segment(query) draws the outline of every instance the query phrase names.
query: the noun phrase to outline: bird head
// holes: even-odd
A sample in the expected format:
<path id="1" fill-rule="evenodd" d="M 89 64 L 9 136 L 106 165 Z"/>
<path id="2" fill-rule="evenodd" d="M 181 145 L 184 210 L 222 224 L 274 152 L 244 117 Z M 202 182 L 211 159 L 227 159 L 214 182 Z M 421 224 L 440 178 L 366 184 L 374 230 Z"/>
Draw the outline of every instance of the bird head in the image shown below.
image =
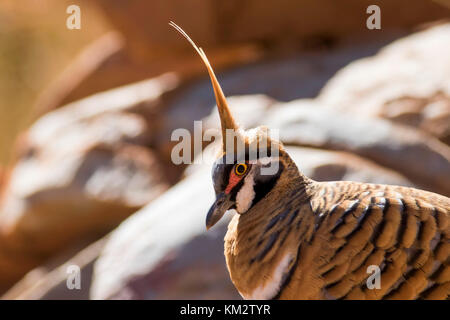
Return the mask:
<path id="1" fill-rule="evenodd" d="M 212 172 L 212 178 L 216 195 L 216 199 L 209 211 L 206 218 L 206 224 L 207 230 L 217 223 L 227 210 L 234 209 L 240 214 L 245 214 L 257 203 L 269 193 L 281 179 L 287 169 L 293 169 L 298 172 L 294 163 L 290 158 L 279 141 L 272 139 L 269 129 L 263 126 L 245 131 L 237 125 L 229 109 L 226 98 L 204 51 L 196 45 L 186 33 L 174 23 L 169 23 L 188 40 L 200 56 L 208 71 L 211 81 L 221 122 L 222 138 L 222 152 L 213 165 Z"/>

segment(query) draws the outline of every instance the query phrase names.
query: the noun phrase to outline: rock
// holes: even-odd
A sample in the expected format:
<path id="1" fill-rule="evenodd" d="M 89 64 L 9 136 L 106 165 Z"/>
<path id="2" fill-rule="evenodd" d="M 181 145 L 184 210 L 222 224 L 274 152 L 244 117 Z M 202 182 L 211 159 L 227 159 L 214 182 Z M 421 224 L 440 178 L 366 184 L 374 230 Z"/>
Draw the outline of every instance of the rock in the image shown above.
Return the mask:
<path id="1" fill-rule="evenodd" d="M 186 178 L 157 199 L 121 224 L 112 234 L 94 267 L 94 273 L 91 291 L 91 298 L 96 299 L 235 299 L 240 297 L 230 282 L 223 254 L 223 239 L 231 213 L 207 233 L 204 224 L 206 214 L 214 199 L 214 194 L 210 174 L 210 164 L 219 144 L 212 144 L 206 149 L 203 164 L 190 167 Z M 351 154 L 294 147 L 289 147 L 289 151 L 303 172 L 318 180 L 351 179 L 366 182 L 412 185 L 408 180 L 401 176 Z"/>
<path id="2" fill-rule="evenodd" d="M 450 22 L 401 39 L 385 47 L 375 56 L 355 61 L 341 70 L 329 81 L 320 94 L 319 99 L 324 103 L 343 111 L 362 113 L 372 116 L 383 117 L 399 123 L 419 128 L 437 137 L 445 143 L 450 145 L 450 58 Z"/>
<path id="3" fill-rule="evenodd" d="M 327 151 L 319 149 L 287 146 L 286 148 L 298 167 L 300 171 L 309 177 L 317 181 L 351 181 L 366 182 L 384 184 L 398 185 L 414 187 L 415 185 L 402 175 L 392 170 L 387 169 L 368 160 L 350 153 L 344 152 Z"/>
<path id="4" fill-rule="evenodd" d="M 7 287 L 26 272 L 66 246 L 81 238 L 94 236 L 98 237 L 112 229 L 125 218 L 165 191 L 172 182 L 165 166 L 151 149 L 152 133 L 157 127 L 151 120 L 156 120 L 157 114 L 152 110 L 157 107 L 160 95 L 174 85 L 177 79 L 172 76 L 166 75 L 158 78 L 96 95 L 74 103 L 50 113 L 39 119 L 22 137 L 18 142 L 17 158 L 4 187 L 0 205 L 0 287 Z"/>

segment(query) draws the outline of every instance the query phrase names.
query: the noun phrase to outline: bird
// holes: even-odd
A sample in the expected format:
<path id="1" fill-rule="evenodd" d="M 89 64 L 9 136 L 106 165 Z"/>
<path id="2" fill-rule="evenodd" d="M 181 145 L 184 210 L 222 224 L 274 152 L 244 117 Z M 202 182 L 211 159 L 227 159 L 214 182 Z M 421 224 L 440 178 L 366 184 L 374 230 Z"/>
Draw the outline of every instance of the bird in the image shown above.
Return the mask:
<path id="1" fill-rule="evenodd" d="M 227 211 L 234 211 L 224 239 L 224 254 L 230 278 L 237 290 L 244 299 L 332 300 L 339 299 L 362 300 L 397 299 L 448 299 L 450 292 L 450 199 L 442 195 L 409 187 L 344 181 L 314 181 L 303 174 L 291 158 L 281 142 L 271 138 L 266 127 L 243 130 L 234 119 L 222 89 L 205 54 L 179 26 L 169 23 L 188 40 L 200 56 L 209 74 L 213 89 L 220 118 L 222 133 L 222 148 L 212 168 L 212 177 L 216 198 L 206 217 L 206 229 L 212 228 Z M 277 168 L 270 172 L 269 167 Z"/>

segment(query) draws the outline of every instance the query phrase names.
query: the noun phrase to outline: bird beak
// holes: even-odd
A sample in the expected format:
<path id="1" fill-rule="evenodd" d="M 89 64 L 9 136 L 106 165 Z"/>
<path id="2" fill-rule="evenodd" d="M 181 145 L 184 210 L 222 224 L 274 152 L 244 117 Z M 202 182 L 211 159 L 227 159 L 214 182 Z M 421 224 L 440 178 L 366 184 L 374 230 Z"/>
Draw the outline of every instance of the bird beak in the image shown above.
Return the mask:
<path id="1" fill-rule="evenodd" d="M 212 206 L 208 212 L 206 219 L 206 226 L 207 230 L 211 228 L 213 226 L 221 219 L 225 212 L 231 208 L 234 202 L 230 200 L 231 196 L 230 194 L 226 194 L 223 192 L 217 195 L 215 203 Z"/>

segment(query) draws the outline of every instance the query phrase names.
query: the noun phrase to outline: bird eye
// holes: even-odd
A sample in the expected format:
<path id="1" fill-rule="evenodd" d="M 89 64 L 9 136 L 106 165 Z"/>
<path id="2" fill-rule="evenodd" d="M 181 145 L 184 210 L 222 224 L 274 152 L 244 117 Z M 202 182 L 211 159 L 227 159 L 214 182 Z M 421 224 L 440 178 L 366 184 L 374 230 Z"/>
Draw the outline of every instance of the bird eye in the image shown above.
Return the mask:
<path id="1" fill-rule="evenodd" d="M 241 176 L 246 173 L 246 172 L 248 168 L 247 164 L 243 163 L 242 163 L 235 165 L 235 174 L 239 176 Z"/>

